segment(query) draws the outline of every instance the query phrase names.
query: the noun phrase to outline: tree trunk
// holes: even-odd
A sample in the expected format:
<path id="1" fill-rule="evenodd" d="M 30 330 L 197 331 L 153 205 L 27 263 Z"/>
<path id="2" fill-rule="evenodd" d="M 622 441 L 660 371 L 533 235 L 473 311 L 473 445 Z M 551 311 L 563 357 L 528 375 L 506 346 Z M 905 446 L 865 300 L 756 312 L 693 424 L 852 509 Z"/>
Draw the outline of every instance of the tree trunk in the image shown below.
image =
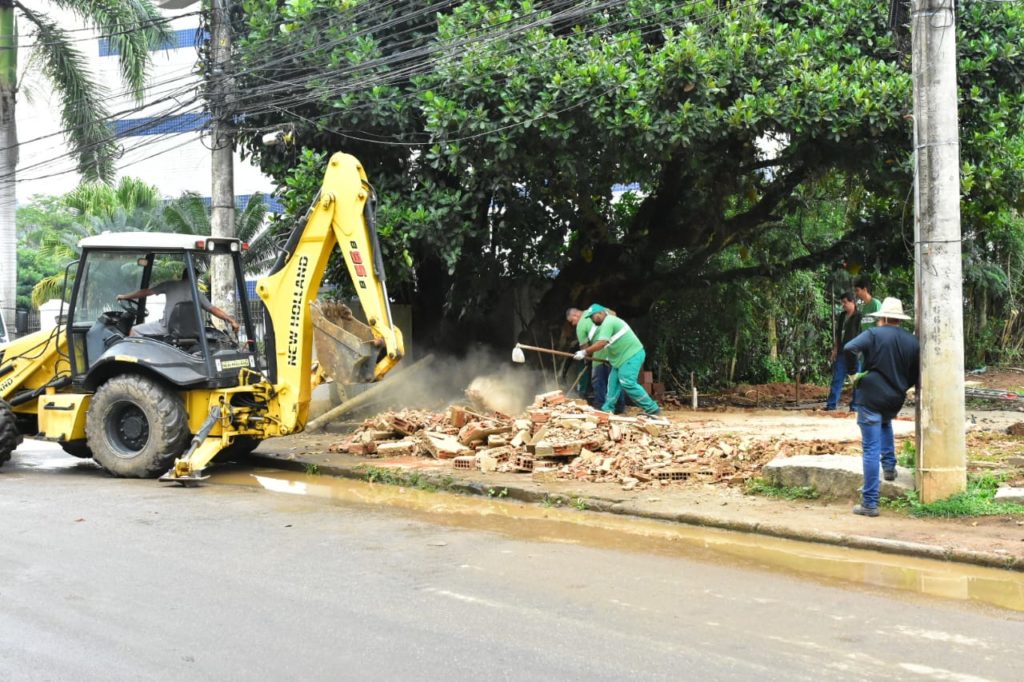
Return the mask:
<path id="1" fill-rule="evenodd" d="M 767 321 L 767 333 L 769 357 L 773 362 L 778 360 L 778 343 L 777 322 L 774 314 L 769 314 Z"/>
<path id="2" fill-rule="evenodd" d="M 15 177 L 18 155 L 14 91 L 0 83 L 0 310 L 11 332 L 13 332 L 15 321 L 17 274 L 16 199 L 16 186 Z"/>

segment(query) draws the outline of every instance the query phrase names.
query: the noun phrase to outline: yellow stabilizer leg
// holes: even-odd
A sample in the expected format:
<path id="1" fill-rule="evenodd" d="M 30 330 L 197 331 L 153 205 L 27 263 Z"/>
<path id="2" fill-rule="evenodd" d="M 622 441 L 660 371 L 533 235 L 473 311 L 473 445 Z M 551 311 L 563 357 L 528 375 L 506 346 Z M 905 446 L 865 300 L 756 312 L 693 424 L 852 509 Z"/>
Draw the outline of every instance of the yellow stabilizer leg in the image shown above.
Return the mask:
<path id="1" fill-rule="evenodd" d="M 211 437 L 203 440 L 199 446 L 184 456 L 175 460 L 173 468 L 161 477 L 161 481 L 177 482 L 187 486 L 206 480 L 210 476 L 203 476 L 202 473 L 206 465 L 220 452 L 226 447 L 227 443 L 220 437 Z"/>
<path id="2" fill-rule="evenodd" d="M 222 411 L 218 405 L 210 409 L 210 415 L 193 438 L 189 450 L 184 455 L 176 460 L 172 469 L 161 477 L 161 481 L 179 482 L 186 486 L 195 485 L 209 477 L 202 475 L 203 468 L 224 448 L 232 441 L 219 436 L 215 437 L 208 436 L 221 417 Z"/>

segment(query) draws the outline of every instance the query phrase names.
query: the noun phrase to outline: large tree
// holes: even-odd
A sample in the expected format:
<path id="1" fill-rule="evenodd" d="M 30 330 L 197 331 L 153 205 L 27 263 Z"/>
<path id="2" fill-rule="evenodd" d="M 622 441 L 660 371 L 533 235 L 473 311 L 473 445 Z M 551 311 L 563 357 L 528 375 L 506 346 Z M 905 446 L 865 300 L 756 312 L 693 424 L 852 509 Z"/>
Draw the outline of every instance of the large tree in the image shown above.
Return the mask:
<path id="1" fill-rule="evenodd" d="M 16 282 L 16 244 L 15 195 L 18 142 L 16 127 L 16 104 L 18 88 L 18 41 L 23 35 L 36 53 L 35 58 L 59 97 L 61 121 L 70 152 L 78 163 L 78 170 L 86 180 L 111 181 L 114 176 L 118 150 L 105 101 L 109 93 L 107 86 L 95 80 L 79 47 L 81 43 L 74 34 L 40 9 L 17 0 L 0 0 L 0 307 L 13 319 Z M 141 102 L 151 50 L 166 40 L 169 34 L 166 24 L 149 0 L 52 0 L 52 6 L 71 13 L 104 36 L 118 56 L 121 76 L 130 93 Z"/>
<path id="2" fill-rule="evenodd" d="M 329 1 L 246 0 L 247 35 L 239 51 L 245 119 L 258 126 L 294 125 L 304 152 L 260 149 L 256 135 L 249 139 L 250 152 L 289 189 L 294 208 L 311 199 L 325 154 L 342 148 L 361 157 L 382 195 L 382 222 L 390 267 L 423 320 L 445 320 L 435 331 L 448 338 L 479 338 L 482 315 L 502 301 L 511 281 L 542 285 L 532 331 L 544 341 L 566 304 L 602 300 L 628 315 L 643 314 L 668 291 L 844 260 L 882 269 L 911 259 L 904 239 L 912 233 L 911 77 L 904 29 L 874 0 L 783 0 L 764 3 L 715 0 L 478 1 L 373 3 L 350 0 L 338 12 Z M 1024 9 L 1017 3 L 963 3 L 958 23 L 966 235 L 985 244 L 984 233 L 1020 202 L 1024 166 L 1021 157 Z M 842 216 L 834 230 L 804 229 L 825 204 Z M 612 187 L 637 182 L 622 198 Z M 734 249 L 738 258 L 715 257 Z"/>

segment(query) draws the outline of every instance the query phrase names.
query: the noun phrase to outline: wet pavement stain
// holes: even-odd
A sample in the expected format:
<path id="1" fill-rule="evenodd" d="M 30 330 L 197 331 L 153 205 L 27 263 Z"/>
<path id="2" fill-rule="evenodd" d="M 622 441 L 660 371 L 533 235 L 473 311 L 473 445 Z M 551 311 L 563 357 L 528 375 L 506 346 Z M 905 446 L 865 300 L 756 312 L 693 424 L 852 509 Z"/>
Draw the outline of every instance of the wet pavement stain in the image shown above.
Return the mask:
<path id="1" fill-rule="evenodd" d="M 573 545 L 727 563 L 778 571 L 829 581 L 886 588 L 935 597 L 971 602 L 1024 612 L 1024 573 L 855 549 L 643 519 L 485 498 L 432 492 L 352 480 L 268 469 L 222 469 L 215 473 L 209 483 L 263 488 L 271 492 L 325 499 L 338 504 L 395 512 L 427 513 L 429 522 L 454 528 L 497 533 L 520 540 Z"/>

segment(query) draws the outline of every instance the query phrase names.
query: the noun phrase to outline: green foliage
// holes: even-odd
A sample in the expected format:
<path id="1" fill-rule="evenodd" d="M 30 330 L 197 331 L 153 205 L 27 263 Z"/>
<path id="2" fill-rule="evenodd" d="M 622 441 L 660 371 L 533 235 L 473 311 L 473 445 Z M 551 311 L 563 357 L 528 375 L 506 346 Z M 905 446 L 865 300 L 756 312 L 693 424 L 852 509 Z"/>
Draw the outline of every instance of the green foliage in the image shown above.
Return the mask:
<path id="1" fill-rule="evenodd" d="M 289 216 L 301 216 L 317 191 L 327 154 L 343 149 L 361 158 L 381 197 L 380 227 L 392 294 L 416 305 L 417 320 L 449 322 L 449 339 L 473 339 L 510 285 L 531 284 L 545 291 L 530 331 L 542 340 L 558 329 L 565 306 L 601 300 L 632 321 L 650 314 L 646 340 L 652 356 L 678 374 L 741 378 L 825 378 L 831 320 L 838 272 L 876 274 L 883 293 L 911 302 L 912 128 L 904 117 L 911 98 L 910 59 L 892 37 L 885 12 L 872 0 L 785 0 L 770 3 L 672 2 L 637 0 L 601 7 L 582 2 L 573 13 L 551 2 L 474 0 L 438 7 L 424 2 L 245 0 L 239 47 L 241 105 L 252 131 L 293 123 L 303 148 L 263 148 L 256 132 L 242 136 L 247 152 L 285 187 Z M 957 27 L 960 64 L 964 234 L 972 254 L 964 264 L 970 302 L 969 356 L 1007 355 L 983 346 L 983 340 L 1024 338 L 1024 319 L 999 329 L 988 320 L 1007 317 L 1023 271 L 1019 213 L 1024 186 L 1024 8 L 1018 3 L 962 3 Z M 638 182 L 641 190 L 617 198 L 611 187 L 623 182 Z M 777 363 L 756 359 L 776 351 Z M 333 269 L 335 283 L 348 279 Z"/>
<path id="2" fill-rule="evenodd" d="M 235 224 L 235 235 L 241 240 L 249 244 L 249 249 L 242 253 L 243 266 L 247 274 L 259 274 L 268 270 L 276 256 L 276 244 L 275 235 L 267 227 L 267 208 L 263 196 L 259 193 L 252 195 L 246 206 L 240 211 L 236 211 Z M 165 205 L 160 215 L 162 230 L 183 234 L 206 235 L 212 234 L 212 226 L 210 220 L 210 209 L 198 194 L 187 193 Z"/>
<path id="3" fill-rule="evenodd" d="M 319 476 L 321 473 L 320 467 L 315 463 L 304 463 L 304 471 L 306 475 L 315 476 Z"/>
<path id="4" fill-rule="evenodd" d="M 901 447 L 897 455 L 897 465 L 911 469 L 916 469 L 916 447 L 914 441 L 910 439 L 907 439 L 902 442 Z"/>
<path id="5" fill-rule="evenodd" d="M 78 242 L 83 238 L 105 232 L 166 231 L 184 234 L 211 235 L 209 209 L 198 195 L 186 194 L 163 205 L 156 188 L 136 178 L 123 178 L 115 187 L 96 182 L 86 182 L 61 197 L 36 197 L 29 205 L 19 208 L 17 216 L 19 240 L 19 307 L 35 307 L 50 299 L 59 297 L 63 288 L 64 266 L 79 257 Z M 267 209 L 262 196 L 257 193 L 236 216 L 236 235 L 251 246 L 243 255 L 243 263 L 249 273 L 265 272 L 276 255 L 276 245 L 272 234 L 265 229 Z"/>
<path id="6" fill-rule="evenodd" d="M 777 486 L 772 484 L 763 478 L 752 478 L 747 481 L 745 487 L 745 493 L 751 495 L 759 495 L 792 500 L 801 499 L 817 499 L 820 495 L 813 486 L 805 486 L 793 487 Z"/>
<path id="7" fill-rule="evenodd" d="M 159 196 L 156 188 L 134 178 L 124 178 L 115 188 L 98 182 L 87 182 L 61 197 L 36 199 L 24 214 L 20 214 L 19 230 L 23 245 L 35 244 L 41 256 L 46 259 L 48 274 L 34 282 L 31 291 L 31 306 L 37 307 L 47 301 L 61 296 L 64 286 L 64 265 L 77 259 L 79 254 L 78 243 L 82 238 L 106 232 L 148 231 L 160 228 Z"/>
<path id="8" fill-rule="evenodd" d="M 994 502 L 994 496 L 1003 478 L 988 473 L 979 475 L 968 475 L 967 491 L 946 499 L 926 504 L 921 502 L 916 491 L 908 491 L 906 499 L 890 501 L 889 505 L 894 508 L 908 511 L 911 515 L 925 517 L 939 517 L 948 518 L 1005 515 L 1012 516 L 1024 515 L 1024 506 L 1012 503 Z"/>

